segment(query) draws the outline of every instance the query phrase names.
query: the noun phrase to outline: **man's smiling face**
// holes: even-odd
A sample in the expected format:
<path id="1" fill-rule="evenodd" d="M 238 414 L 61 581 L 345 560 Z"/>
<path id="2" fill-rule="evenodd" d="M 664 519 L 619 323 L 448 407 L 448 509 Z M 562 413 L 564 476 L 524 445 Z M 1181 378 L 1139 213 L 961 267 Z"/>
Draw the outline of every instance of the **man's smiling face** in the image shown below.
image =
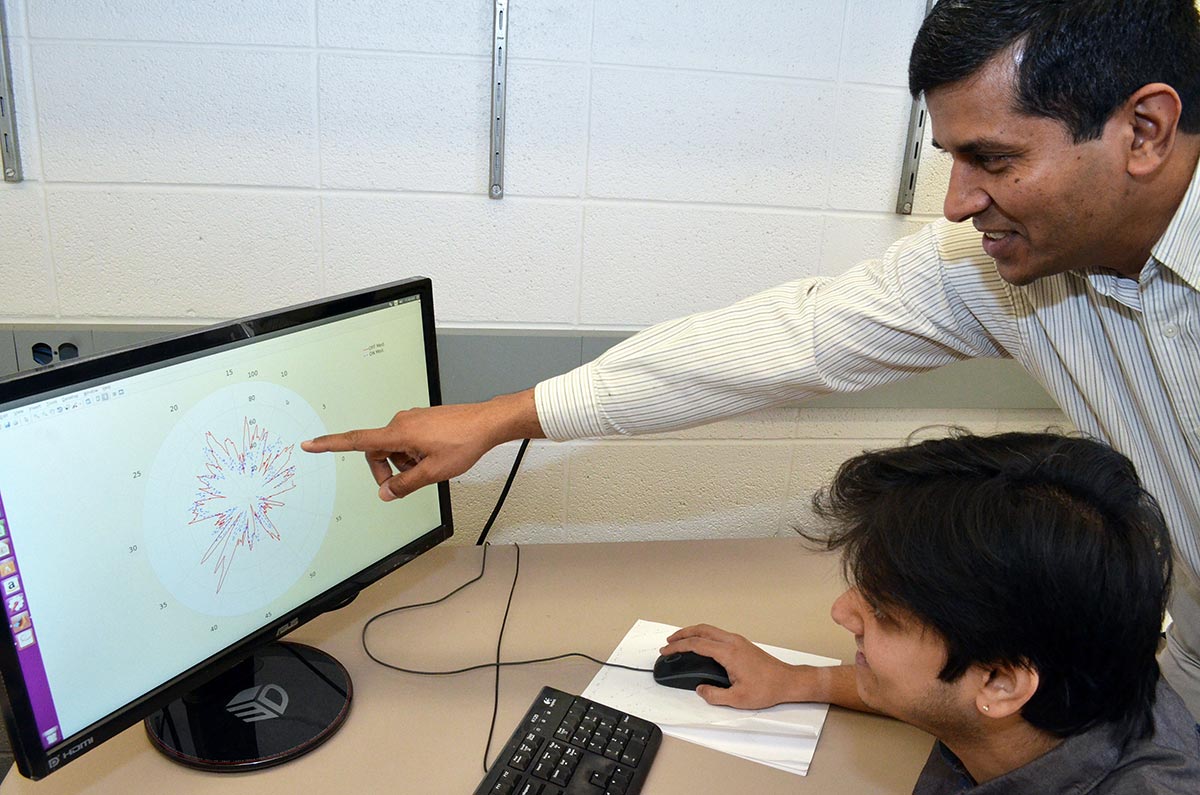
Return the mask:
<path id="1" fill-rule="evenodd" d="M 954 158 L 943 214 L 952 222 L 970 220 L 983 235 L 983 248 L 996 262 L 1000 276 L 1012 284 L 1025 285 L 1041 277 L 1070 270 L 1103 267 L 1135 274 L 1145 262 L 1131 262 L 1130 232 L 1123 223 L 1130 187 L 1125 167 L 1131 133 L 1116 115 L 1097 139 L 1075 144 L 1067 127 L 1059 121 L 1018 111 L 1014 94 L 1016 71 L 1011 51 L 998 55 L 970 78 L 931 90 L 926 97 L 935 145 Z"/>

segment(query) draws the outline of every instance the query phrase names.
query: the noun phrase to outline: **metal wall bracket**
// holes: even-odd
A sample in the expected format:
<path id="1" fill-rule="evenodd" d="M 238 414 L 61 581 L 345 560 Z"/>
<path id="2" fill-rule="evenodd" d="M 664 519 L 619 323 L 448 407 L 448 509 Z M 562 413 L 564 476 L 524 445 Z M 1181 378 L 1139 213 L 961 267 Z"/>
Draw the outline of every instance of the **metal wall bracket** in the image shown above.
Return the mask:
<path id="1" fill-rule="evenodd" d="M 504 192 L 504 144 L 507 57 L 506 50 L 506 33 L 509 25 L 508 14 L 508 0 L 494 0 L 494 16 L 491 107 L 491 130 L 489 152 L 490 169 L 489 196 L 494 199 L 502 199 Z"/>
<path id="2" fill-rule="evenodd" d="M 911 214 L 915 200 L 917 175 L 919 169 L 921 150 L 924 138 L 924 130 L 927 114 L 923 97 L 918 97 L 912 101 L 906 146 L 902 163 L 902 171 L 895 212 L 899 214 Z M 935 0 L 926 0 L 925 16 L 928 16 Z"/>
<path id="3" fill-rule="evenodd" d="M 923 98 L 917 98 L 913 103 L 911 112 L 905 153 L 903 158 L 901 179 L 895 212 L 899 214 L 911 214 L 915 199 L 917 175 L 919 169 L 921 150 L 924 138 L 924 129 L 927 115 Z"/>
<path id="4" fill-rule="evenodd" d="M 4 182 L 20 182 L 23 178 L 21 168 L 14 107 L 9 51 L 7 26 L 4 3 L 0 0 L 0 167 L 3 171 Z"/>

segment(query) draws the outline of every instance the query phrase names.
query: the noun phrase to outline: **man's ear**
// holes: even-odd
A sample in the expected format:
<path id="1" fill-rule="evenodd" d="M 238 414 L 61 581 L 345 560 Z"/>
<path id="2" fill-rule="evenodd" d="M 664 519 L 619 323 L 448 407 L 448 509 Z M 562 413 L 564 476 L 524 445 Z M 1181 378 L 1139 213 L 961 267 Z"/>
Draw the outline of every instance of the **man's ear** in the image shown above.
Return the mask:
<path id="1" fill-rule="evenodd" d="M 1149 83 L 1133 93 L 1111 121 L 1115 121 L 1132 131 L 1127 164 L 1128 173 L 1135 177 L 1149 176 L 1160 168 L 1173 150 L 1182 108 L 1182 104 L 1178 94 L 1171 86 L 1163 83 Z"/>
<path id="2" fill-rule="evenodd" d="M 1033 668 L 1017 665 L 1001 664 L 987 667 L 987 676 L 976 693 L 975 704 L 981 716 L 989 718 L 1002 718 L 1017 714 L 1036 692 L 1040 679 L 1037 671 Z"/>

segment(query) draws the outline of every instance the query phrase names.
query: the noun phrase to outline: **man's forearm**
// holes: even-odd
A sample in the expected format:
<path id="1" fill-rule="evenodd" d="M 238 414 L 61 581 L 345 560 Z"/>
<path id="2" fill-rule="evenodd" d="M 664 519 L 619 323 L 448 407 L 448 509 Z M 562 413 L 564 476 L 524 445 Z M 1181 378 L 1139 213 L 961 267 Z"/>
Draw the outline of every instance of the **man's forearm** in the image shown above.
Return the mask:
<path id="1" fill-rule="evenodd" d="M 865 704 L 859 696 L 855 681 L 854 665 L 841 665 L 828 667 L 806 666 L 797 666 L 794 689 L 786 700 L 800 702 L 819 702 L 828 703 L 858 711 L 880 713 Z"/>
<path id="2" fill-rule="evenodd" d="M 518 439 L 546 438 L 538 418 L 534 394 L 534 390 L 530 388 L 521 392 L 494 397 L 482 404 L 490 416 L 489 424 L 494 435 L 492 446 Z"/>

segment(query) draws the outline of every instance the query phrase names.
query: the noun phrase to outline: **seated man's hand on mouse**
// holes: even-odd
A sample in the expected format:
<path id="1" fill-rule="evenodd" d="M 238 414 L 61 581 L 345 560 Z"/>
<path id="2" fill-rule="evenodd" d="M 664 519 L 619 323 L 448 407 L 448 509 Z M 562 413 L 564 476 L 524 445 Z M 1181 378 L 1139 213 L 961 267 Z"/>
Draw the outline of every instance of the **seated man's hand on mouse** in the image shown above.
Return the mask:
<path id="1" fill-rule="evenodd" d="M 774 657 L 760 649 L 744 637 L 715 627 L 701 624 L 682 628 L 668 637 L 668 644 L 660 649 L 661 654 L 666 655 L 690 651 L 714 659 L 726 669 L 731 683 L 729 689 L 702 684 L 694 691 L 708 703 L 745 709 L 760 709 L 786 702 L 809 700 L 802 695 L 806 666 L 792 666 Z"/>

